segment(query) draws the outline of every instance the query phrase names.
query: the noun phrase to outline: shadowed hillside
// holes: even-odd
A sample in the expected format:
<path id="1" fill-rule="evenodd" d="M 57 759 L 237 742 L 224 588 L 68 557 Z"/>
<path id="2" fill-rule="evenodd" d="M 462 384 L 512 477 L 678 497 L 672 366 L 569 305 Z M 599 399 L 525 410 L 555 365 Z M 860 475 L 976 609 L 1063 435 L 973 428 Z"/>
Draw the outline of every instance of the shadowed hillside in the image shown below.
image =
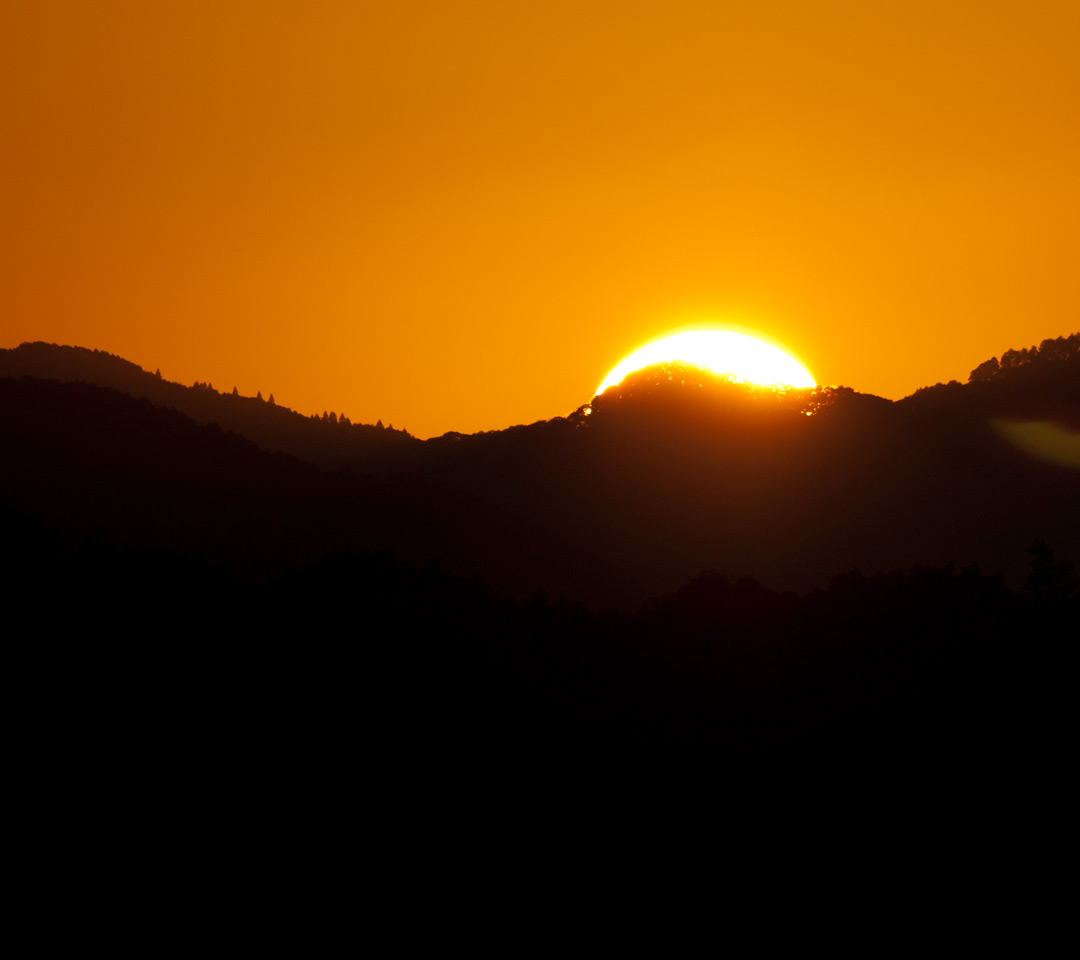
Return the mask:
<path id="1" fill-rule="evenodd" d="M 421 563 L 437 561 L 463 576 L 478 576 L 513 592 L 547 591 L 568 596 L 611 596 L 601 561 L 566 548 L 541 529 L 483 501 L 422 478 L 382 478 L 324 470 L 284 454 L 271 454 L 213 424 L 200 426 L 179 413 L 114 391 L 88 385 L 23 378 L 0 380 L 0 502 L 38 521 L 72 545 L 88 538 L 110 547 L 171 551 L 253 581 L 345 549 L 393 549 L 401 556 Z"/>
<path id="2" fill-rule="evenodd" d="M 705 567 L 752 575 L 775 587 L 805 589 L 826 584 L 838 572 L 857 567 L 872 572 L 928 563 L 978 563 L 1018 584 L 1025 578 L 1023 552 L 1033 539 L 1045 540 L 1067 556 L 1080 556 L 1080 472 L 1023 439 L 1053 429 L 1063 446 L 1079 443 L 1072 431 L 1080 405 L 1080 336 L 1049 342 L 1026 365 L 988 381 L 939 385 L 895 403 L 842 388 L 778 392 L 722 381 L 678 364 L 641 371 L 566 418 L 471 437 L 447 436 L 400 452 L 394 467 L 437 479 L 530 516 L 571 542 L 598 550 L 650 591 L 666 592 Z"/>
<path id="3" fill-rule="evenodd" d="M 255 443 L 263 449 L 288 453 L 331 469 L 363 452 L 374 457 L 397 446 L 418 443 L 407 432 L 383 427 L 381 421 L 377 425 L 351 424 L 346 416 L 328 412 L 319 417 L 306 417 L 274 403 L 273 396 L 243 397 L 236 393 L 219 393 L 210 383 L 197 383 L 190 387 L 169 381 L 119 357 L 96 350 L 37 342 L 25 343 L 13 350 L 0 350 L 0 378 L 32 377 L 65 382 L 79 382 L 113 389 L 183 413 L 199 424 L 214 423 Z"/>

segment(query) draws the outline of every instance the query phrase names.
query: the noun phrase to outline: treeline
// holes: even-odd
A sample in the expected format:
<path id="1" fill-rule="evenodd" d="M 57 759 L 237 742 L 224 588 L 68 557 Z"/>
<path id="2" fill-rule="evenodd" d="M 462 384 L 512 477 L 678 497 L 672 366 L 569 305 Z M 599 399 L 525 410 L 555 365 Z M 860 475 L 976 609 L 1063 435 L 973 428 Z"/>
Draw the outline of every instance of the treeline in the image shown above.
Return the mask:
<path id="1" fill-rule="evenodd" d="M 717 375 L 693 364 L 671 360 L 633 372 L 569 416 L 569 420 L 583 426 L 597 423 L 595 418 L 610 421 L 624 414 L 639 418 L 644 414 L 656 421 L 670 420 L 720 423 L 748 419 L 757 427 L 762 422 L 817 415 L 836 407 L 863 404 L 880 407 L 890 402 L 840 385 L 800 388 L 781 386 L 761 386 L 740 381 L 732 375 Z"/>
<path id="2" fill-rule="evenodd" d="M 984 382 L 1002 378 L 1009 378 L 1012 373 L 1022 368 L 1032 366 L 1041 367 L 1076 359 L 1080 354 L 1080 332 L 1073 335 L 1044 340 L 1037 346 L 1018 350 L 1010 349 L 1004 352 L 1000 359 L 993 357 L 977 366 L 969 375 L 968 383 Z"/>
<path id="3" fill-rule="evenodd" d="M 269 451 L 288 453 L 325 467 L 336 467 L 352 460 L 360 452 L 379 457 L 396 446 L 420 442 L 403 430 L 384 428 L 381 421 L 375 424 L 355 423 L 342 413 L 305 416 L 275 402 L 272 392 L 266 400 L 260 389 L 255 397 L 242 396 L 235 386 L 230 393 L 220 392 L 209 382 L 197 381 L 190 387 L 164 379 L 159 370 L 152 374 L 133 363 L 103 351 L 38 342 L 25 343 L 13 350 L 0 350 L 0 377 L 16 378 L 26 377 L 87 384 L 113 389 L 182 413 L 200 424 L 215 424 L 227 431 L 232 431 Z"/>

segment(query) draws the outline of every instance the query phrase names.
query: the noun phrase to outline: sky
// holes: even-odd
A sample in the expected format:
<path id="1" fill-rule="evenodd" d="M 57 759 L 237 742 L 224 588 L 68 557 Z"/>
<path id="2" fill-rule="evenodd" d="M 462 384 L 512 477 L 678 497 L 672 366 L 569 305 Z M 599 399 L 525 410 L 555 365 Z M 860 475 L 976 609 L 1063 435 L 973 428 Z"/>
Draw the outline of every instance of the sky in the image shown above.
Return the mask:
<path id="1" fill-rule="evenodd" d="M 785 345 L 822 382 L 896 399 L 934 382 L 963 379 L 979 361 L 1080 329 L 1080 3 L 1070 0 L 648 2 L 460 0 L 209 0 L 7 0 L 0 13 L 0 348 L 36 340 L 99 348 L 180 382 L 267 396 L 304 414 L 333 410 L 360 422 L 385 421 L 419 436 L 486 430 L 562 415 L 587 402 L 606 373 L 635 348 L 665 333 L 700 324 L 733 325 Z"/>

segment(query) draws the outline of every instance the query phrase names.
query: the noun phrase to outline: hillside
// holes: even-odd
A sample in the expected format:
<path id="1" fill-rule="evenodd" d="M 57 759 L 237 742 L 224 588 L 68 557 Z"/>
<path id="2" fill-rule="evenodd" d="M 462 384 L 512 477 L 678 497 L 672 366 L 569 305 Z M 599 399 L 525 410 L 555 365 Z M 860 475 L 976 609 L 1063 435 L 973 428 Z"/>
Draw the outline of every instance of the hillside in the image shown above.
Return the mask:
<path id="1" fill-rule="evenodd" d="M 643 370 L 568 417 L 477 436 L 439 438 L 399 452 L 394 467 L 436 479 L 532 518 L 571 543 L 596 550 L 654 592 L 666 592 L 704 568 L 749 574 L 776 588 L 804 590 L 827 584 L 835 574 L 855 568 L 871 572 L 928 563 L 978 564 L 1018 585 L 1026 575 L 1026 549 L 1034 539 L 1044 540 L 1066 556 L 1080 556 L 1080 473 L 1021 440 L 1057 429 L 1066 446 L 1080 410 L 1080 336 L 1075 335 L 994 379 L 935 386 L 895 403 L 840 387 L 776 394 L 716 380 L 684 368 Z"/>
<path id="2" fill-rule="evenodd" d="M 216 391 L 209 382 L 186 386 L 163 379 L 120 357 L 96 350 L 36 342 L 0 352 L 0 378 L 34 377 L 47 380 L 84 383 L 112 389 L 182 413 L 199 424 L 213 424 L 246 438 L 269 452 L 284 452 L 330 469 L 364 451 L 376 456 L 397 446 L 418 442 L 405 431 L 375 425 L 350 423 L 346 417 L 326 413 L 321 417 L 305 417 L 274 402 L 272 394 L 266 399 Z"/>
<path id="3" fill-rule="evenodd" d="M 258 581 L 346 549 L 392 549 L 401 557 L 419 563 L 439 562 L 463 577 L 478 576 L 516 594 L 544 591 L 571 596 L 609 594 L 601 560 L 569 550 L 544 531 L 495 506 L 422 478 L 383 478 L 325 470 L 285 454 L 269 453 L 213 424 L 200 425 L 179 413 L 112 390 L 85 384 L 24 378 L 0 380 L 0 504 L 56 533 L 70 549 L 87 538 L 105 546 L 169 551 L 213 566 L 243 580 Z"/>

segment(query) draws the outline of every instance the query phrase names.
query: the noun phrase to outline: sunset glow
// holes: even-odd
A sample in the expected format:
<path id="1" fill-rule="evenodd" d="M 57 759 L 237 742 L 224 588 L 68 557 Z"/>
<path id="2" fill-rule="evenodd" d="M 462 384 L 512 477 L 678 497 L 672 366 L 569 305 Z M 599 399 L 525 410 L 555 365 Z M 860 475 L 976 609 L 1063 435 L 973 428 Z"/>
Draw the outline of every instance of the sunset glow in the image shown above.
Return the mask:
<path id="1" fill-rule="evenodd" d="M 267 396 L 304 415 L 335 412 L 359 423 L 391 422 L 419 437 L 497 429 L 574 410 L 619 357 L 692 319 L 743 317 L 804 362 L 818 380 L 897 400 L 925 385 L 959 379 L 988 357 L 1073 330 L 1080 306 L 1076 253 L 1080 203 L 1080 124 L 1076 123 L 1080 4 L 1049 0 L 1021 4 L 824 2 L 627 4 L 609 0 L 513 4 L 495 2 L 235 0 L 226 4 L 101 0 L 94 3 L 5 3 L 0 43 L 3 308 L 0 348 L 38 341 L 106 350 L 174 381 Z"/>
<path id="2" fill-rule="evenodd" d="M 693 364 L 717 374 L 733 374 L 738 380 L 764 386 L 779 385 L 807 388 L 816 386 L 815 380 L 806 368 L 783 350 L 754 337 L 728 330 L 700 330 L 675 334 L 649 343 L 630 354 L 611 370 L 596 390 L 597 396 L 632 372 L 657 363 L 677 361 Z"/>

